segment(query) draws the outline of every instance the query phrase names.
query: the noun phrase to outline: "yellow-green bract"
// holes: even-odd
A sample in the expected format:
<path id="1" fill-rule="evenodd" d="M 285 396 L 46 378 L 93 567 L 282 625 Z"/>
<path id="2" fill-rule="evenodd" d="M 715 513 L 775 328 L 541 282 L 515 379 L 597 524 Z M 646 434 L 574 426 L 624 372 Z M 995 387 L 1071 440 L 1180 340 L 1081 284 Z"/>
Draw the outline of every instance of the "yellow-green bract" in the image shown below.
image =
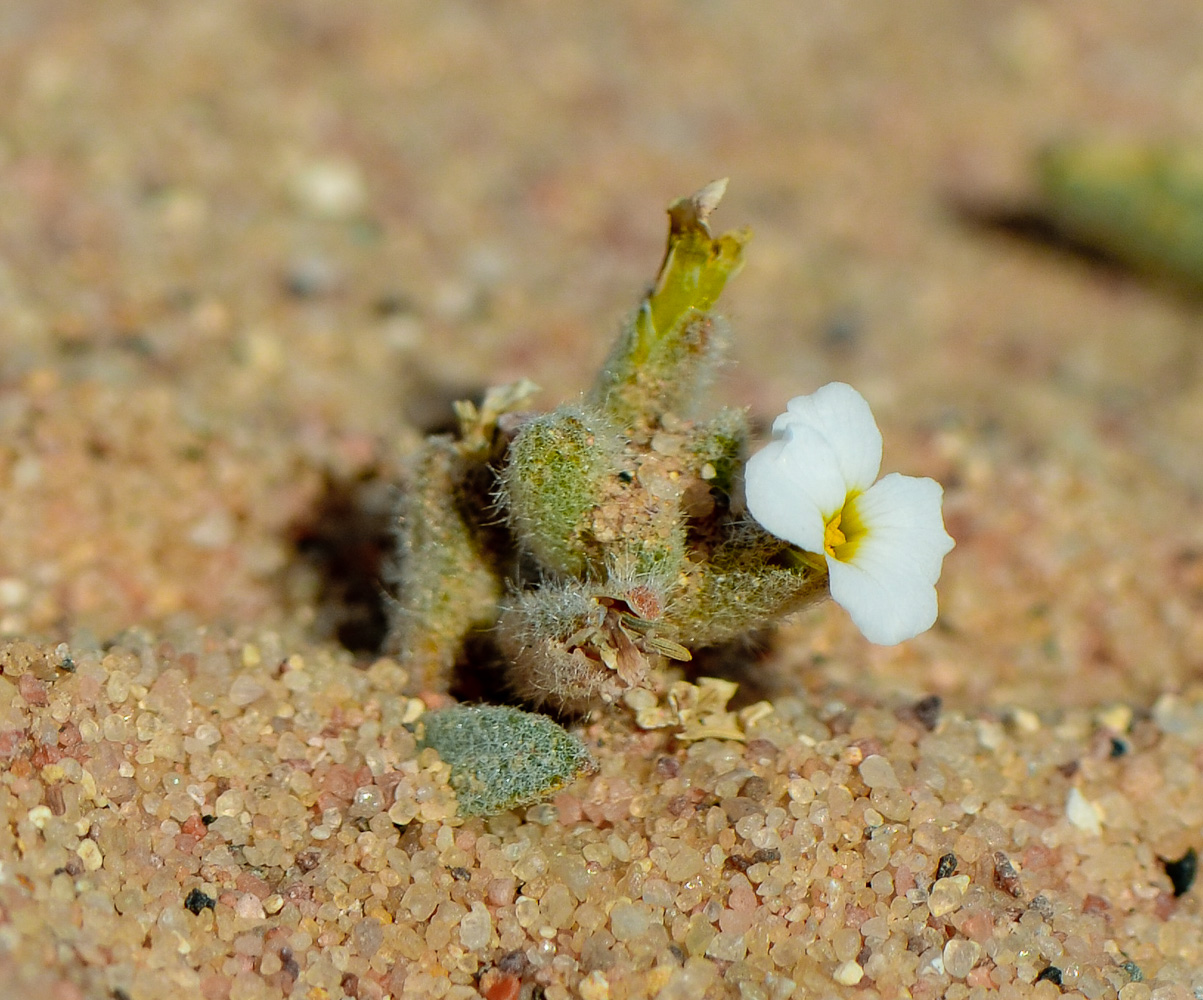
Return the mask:
<path id="1" fill-rule="evenodd" d="M 419 745 L 435 749 L 443 761 L 451 767 L 450 782 L 456 793 L 461 815 L 490 815 L 540 800 L 596 766 L 584 743 L 547 717 L 504 706 L 456 706 L 424 715 Z"/>

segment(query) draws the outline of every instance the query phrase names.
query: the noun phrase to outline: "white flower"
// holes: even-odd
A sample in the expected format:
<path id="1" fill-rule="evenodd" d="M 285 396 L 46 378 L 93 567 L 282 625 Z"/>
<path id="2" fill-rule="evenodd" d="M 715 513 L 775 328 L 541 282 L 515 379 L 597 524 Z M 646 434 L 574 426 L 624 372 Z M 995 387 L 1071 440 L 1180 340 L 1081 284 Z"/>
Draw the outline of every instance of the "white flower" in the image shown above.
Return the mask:
<path id="1" fill-rule="evenodd" d="M 934 623 L 937 613 L 936 585 L 944 558 L 955 544 L 942 524 L 942 487 L 931 479 L 890 474 L 875 483 L 882 457 L 882 438 L 866 400 L 851 386 L 837 382 L 789 401 L 788 410 L 773 423 L 773 440 L 749 460 L 746 467 L 746 494 L 749 513 L 769 532 L 814 555 L 819 567 L 825 559 L 832 598 L 846 609 L 861 632 L 873 643 L 892 645 L 923 632 Z"/>

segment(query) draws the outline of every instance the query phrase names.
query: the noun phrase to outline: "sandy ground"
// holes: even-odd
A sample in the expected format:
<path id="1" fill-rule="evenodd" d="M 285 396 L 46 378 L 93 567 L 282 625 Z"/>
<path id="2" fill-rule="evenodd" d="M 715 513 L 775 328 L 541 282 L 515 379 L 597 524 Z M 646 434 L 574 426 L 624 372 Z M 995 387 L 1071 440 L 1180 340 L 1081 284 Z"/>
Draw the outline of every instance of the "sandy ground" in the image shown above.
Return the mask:
<path id="1" fill-rule="evenodd" d="M 1203 664 L 1203 370 L 1196 299 L 972 220 L 958 208 L 1027 198 L 1032 156 L 1046 141 L 1079 134 L 1196 138 L 1203 130 L 1202 7 L 1184 0 L 1151 3 L 627 3 L 600 8 L 527 3 L 11 2 L 0 12 L 0 634 L 29 643 L 5 646 L 0 815 L 0 972 L 12 989 L 69 997 L 475 996 L 601 996 L 1044 995 L 1057 967 L 1067 996 L 1188 997 L 1203 961 L 1196 893 L 1175 897 L 1161 861 L 1200 844 L 1198 668 Z M 393 665 L 371 662 L 381 526 L 404 458 L 459 394 L 528 375 L 550 405 L 583 389 L 660 257 L 666 202 L 719 175 L 732 180 L 716 224 L 754 227 L 748 265 L 723 300 L 737 337 L 717 398 L 769 419 L 789 397 L 838 377 L 868 396 L 886 435 L 886 468 L 942 480 L 951 534 L 938 627 L 894 650 L 869 647 L 834 607 L 789 624 L 745 687 L 778 708 L 771 721 L 747 721 L 748 744 L 677 744 L 616 714 L 589 729 L 603 772 L 525 819 L 462 823 L 445 815 L 437 764 L 414 756 Z M 936 859 L 951 851 L 982 898 L 933 914 Z M 908 706 L 938 694 L 947 712 L 930 733 Z M 402 784 L 430 807 L 385 823 Z M 295 806 L 251 807 L 256 788 L 287 792 Z M 180 903 L 194 887 L 215 903 L 194 915 Z M 286 816 L 300 827 L 263 846 Z M 179 737 L 149 749 L 160 725 Z"/>

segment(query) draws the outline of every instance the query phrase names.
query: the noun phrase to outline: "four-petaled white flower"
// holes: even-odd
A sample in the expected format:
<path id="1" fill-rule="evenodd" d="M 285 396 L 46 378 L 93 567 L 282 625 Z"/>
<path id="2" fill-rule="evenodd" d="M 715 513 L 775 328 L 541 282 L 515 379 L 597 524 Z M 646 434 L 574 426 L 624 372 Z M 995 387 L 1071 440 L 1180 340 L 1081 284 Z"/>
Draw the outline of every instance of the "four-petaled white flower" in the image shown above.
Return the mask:
<path id="1" fill-rule="evenodd" d="M 861 632 L 872 642 L 891 646 L 927 630 L 938 615 L 935 587 L 944 557 L 955 544 L 943 526 L 941 485 L 930 479 L 890 474 L 876 482 L 882 455 L 882 438 L 866 400 L 848 384 L 836 382 L 789 401 L 788 410 L 773 422 L 773 440 L 747 462 L 746 495 L 749 512 L 768 532 L 825 561 L 832 598 L 846 609 Z"/>

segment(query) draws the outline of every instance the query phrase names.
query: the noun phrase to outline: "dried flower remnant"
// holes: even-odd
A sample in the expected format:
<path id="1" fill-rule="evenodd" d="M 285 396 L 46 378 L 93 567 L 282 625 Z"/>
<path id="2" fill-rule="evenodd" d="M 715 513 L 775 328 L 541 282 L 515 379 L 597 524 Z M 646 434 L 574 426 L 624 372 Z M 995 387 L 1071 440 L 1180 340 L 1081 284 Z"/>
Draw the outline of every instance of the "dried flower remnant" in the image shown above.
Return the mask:
<path id="1" fill-rule="evenodd" d="M 516 693 L 540 706 L 546 704 L 564 712 L 582 712 L 598 702 L 615 702 L 624 690 L 642 690 L 649 681 L 650 660 L 658 655 L 688 662 L 691 654 L 676 642 L 659 634 L 659 621 L 638 615 L 639 591 L 651 591 L 647 586 L 626 589 L 619 595 L 601 592 L 597 586 L 568 582 L 557 587 L 546 586 L 519 596 L 503 608 L 497 631 L 501 649 L 518 668 L 511 673 Z"/>
<path id="2" fill-rule="evenodd" d="M 701 677 L 696 685 L 683 681 L 674 682 L 669 688 L 666 705 L 662 705 L 651 691 L 640 689 L 629 691 L 623 701 L 634 711 L 637 726 L 645 730 L 673 727 L 676 740 L 687 743 L 705 739 L 716 739 L 743 742 L 747 739 L 745 728 L 773 711 L 767 702 L 759 702 L 736 713 L 728 710 L 727 705 L 738 689 L 735 683 L 721 678 Z"/>
<path id="3" fill-rule="evenodd" d="M 934 480 L 890 474 L 877 481 L 882 452 L 882 437 L 866 401 L 853 387 L 836 381 L 810 395 L 795 397 L 773 424 L 773 440 L 750 459 L 745 473 L 749 512 L 764 529 L 800 548 L 807 560 L 828 573 L 831 597 L 846 609 L 861 632 L 872 642 L 891 646 L 927 630 L 938 614 L 935 587 L 944 557 L 955 544 L 945 530 L 941 514 L 942 489 Z"/>
<path id="4" fill-rule="evenodd" d="M 490 815 L 541 800 L 595 767 L 591 756 L 582 742 L 546 716 L 501 706 L 457 706 L 425 714 L 420 723 L 419 745 L 434 749 L 450 768 L 450 784 L 456 793 L 460 815 Z"/>

